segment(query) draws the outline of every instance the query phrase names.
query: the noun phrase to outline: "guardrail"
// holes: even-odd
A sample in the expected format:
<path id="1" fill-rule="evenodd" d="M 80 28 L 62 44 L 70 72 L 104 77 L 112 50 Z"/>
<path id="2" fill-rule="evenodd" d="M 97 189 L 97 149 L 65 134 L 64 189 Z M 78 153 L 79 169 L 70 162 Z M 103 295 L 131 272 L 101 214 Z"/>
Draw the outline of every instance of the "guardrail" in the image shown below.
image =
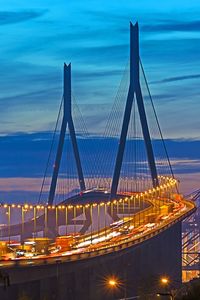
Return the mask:
<path id="1" fill-rule="evenodd" d="M 74 261 L 88 259 L 108 254 L 132 247 L 139 244 L 144 242 L 166 230 L 170 227 L 181 221 L 185 218 L 192 214 L 196 209 L 195 205 L 192 201 L 186 200 L 181 200 L 185 205 L 187 211 L 183 211 L 177 212 L 175 216 L 170 218 L 169 220 L 165 220 L 158 224 L 148 232 L 142 233 L 140 237 L 135 238 L 134 236 L 128 238 L 123 241 L 116 242 L 111 245 L 105 246 L 101 248 L 90 251 L 85 250 L 85 252 L 68 255 L 62 255 L 54 257 L 42 258 L 26 259 L 22 259 L 5 261 L 0 261 L 0 268 L 21 267 L 35 266 L 44 265 L 72 262 Z M 138 214 L 145 213 L 143 212 L 145 211 L 137 213 Z M 152 203 L 153 200 L 148 200 Z M 146 212 L 149 208 L 145 209 Z"/>

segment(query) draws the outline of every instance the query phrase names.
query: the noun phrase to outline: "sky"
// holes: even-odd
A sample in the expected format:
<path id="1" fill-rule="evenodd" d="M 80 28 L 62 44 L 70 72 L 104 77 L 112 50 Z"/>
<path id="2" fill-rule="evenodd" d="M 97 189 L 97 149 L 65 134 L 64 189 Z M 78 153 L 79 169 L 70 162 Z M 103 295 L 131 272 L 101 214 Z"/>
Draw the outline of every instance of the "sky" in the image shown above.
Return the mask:
<path id="1" fill-rule="evenodd" d="M 130 0 L 124 1 L 86 0 L 66 1 L 40 0 L 31 1 L 1 0 L 0 20 L 0 144 L 2 149 L 0 163 L 5 167 L 0 169 L 0 175 L 2 179 L 10 177 L 33 177 L 33 174 L 23 173 L 25 164 L 32 167 L 35 155 L 40 152 L 40 145 L 37 151 L 33 153 L 34 146 L 29 148 L 30 154 L 27 161 L 20 150 L 16 159 L 14 148 L 30 144 L 31 137 L 35 142 L 35 134 L 46 140 L 46 134 L 54 130 L 56 120 L 62 94 L 63 62 L 72 63 L 72 87 L 73 93 L 87 126 L 88 131 L 97 135 L 103 131 L 121 79 L 129 58 L 129 22 L 139 22 L 140 32 L 140 55 L 149 85 L 164 137 L 169 140 L 177 140 L 176 146 L 170 150 L 171 158 L 176 161 L 191 161 L 191 166 L 195 161 L 199 162 L 200 156 L 193 148 L 199 146 L 194 143 L 200 139 L 200 125 L 199 121 L 200 101 L 200 23 L 199 19 L 200 5 L 197 1 L 173 0 L 164 1 Z M 34 177 L 40 177 L 45 167 L 37 161 L 38 165 L 38 172 Z M 18 169 L 17 160 L 21 156 L 22 167 Z M 183 168 L 182 174 L 192 173 L 191 169 L 187 171 Z M 194 174 L 198 173 L 195 165 Z M 182 140 L 183 147 L 179 147 Z M 180 153 L 183 148 L 187 150 Z"/>

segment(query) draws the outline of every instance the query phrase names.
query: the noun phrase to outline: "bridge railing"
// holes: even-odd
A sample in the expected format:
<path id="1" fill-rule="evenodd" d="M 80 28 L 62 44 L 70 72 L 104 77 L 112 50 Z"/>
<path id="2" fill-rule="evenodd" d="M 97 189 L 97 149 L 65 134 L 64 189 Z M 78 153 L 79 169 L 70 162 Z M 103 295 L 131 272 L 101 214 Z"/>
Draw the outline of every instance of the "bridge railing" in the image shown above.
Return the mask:
<path id="1" fill-rule="evenodd" d="M 55 236 L 70 234 L 83 234 L 87 236 L 101 231 L 112 226 L 112 223 L 119 220 L 126 221 L 131 217 L 133 226 L 139 226 L 144 222 L 153 220 L 155 216 L 166 214 L 170 209 L 170 201 L 180 201 L 180 196 L 174 194 L 174 188 L 177 183 L 175 179 L 166 177 L 160 177 L 161 186 L 151 189 L 142 193 L 128 193 L 120 198 L 111 200 L 105 198 L 105 201 L 79 204 L 77 203 L 71 204 L 46 206 L 42 205 L 20 204 L 0 204 L 0 240 L 14 240 L 21 241 L 26 238 L 43 237 L 55 238 Z"/>
<path id="2" fill-rule="evenodd" d="M 186 201 L 179 195 L 174 192 L 177 183 L 175 179 L 171 178 L 162 178 L 162 185 L 142 193 L 130 193 L 116 199 L 97 202 L 78 204 L 47 206 L 23 204 L 25 205 L 5 204 L 0 207 L 0 214 L 2 211 L 7 222 L 0 228 L 0 257 L 4 260 L 4 251 L 6 247 L 13 251 L 21 250 L 30 252 L 30 243 L 32 252 L 34 244 L 34 253 L 37 252 L 37 263 L 33 256 L 29 259 L 27 256 L 25 260 L 16 260 L 15 264 L 24 265 L 35 264 L 40 262 L 45 264 L 46 258 L 50 259 L 48 263 L 55 262 L 58 257 L 61 262 L 70 260 L 87 258 L 119 250 L 142 242 L 152 237 L 177 222 L 181 220 L 195 209 L 194 203 L 190 201 Z M 11 218 L 15 215 L 16 211 L 20 212 L 21 219 L 21 223 L 14 223 Z M 9 266 L 12 262 L 5 262 Z"/>
<path id="3" fill-rule="evenodd" d="M 179 212 L 177 216 L 170 220 L 166 220 L 165 222 L 161 222 L 159 225 L 155 226 L 151 230 L 140 235 L 129 237 L 122 241 L 115 242 L 111 244 L 105 245 L 101 248 L 97 249 L 89 250 L 82 253 L 78 253 L 69 255 L 61 255 L 54 257 L 47 257 L 35 259 L 22 259 L 11 261 L 4 261 L 0 263 L 0 267 L 27 267 L 33 265 L 37 265 L 56 264 L 79 260 L 86 259 L 99 256 L 104 255 L 128 248 L 138 244 L 142 243 L 159 234 L 163 231 L 172 226 L 178 222 L 182 221 L 182 219 L 190 215 L 192 209 L 194 209 L 193 203 L 189 203 L 191 209 L 186 212 Z"/>

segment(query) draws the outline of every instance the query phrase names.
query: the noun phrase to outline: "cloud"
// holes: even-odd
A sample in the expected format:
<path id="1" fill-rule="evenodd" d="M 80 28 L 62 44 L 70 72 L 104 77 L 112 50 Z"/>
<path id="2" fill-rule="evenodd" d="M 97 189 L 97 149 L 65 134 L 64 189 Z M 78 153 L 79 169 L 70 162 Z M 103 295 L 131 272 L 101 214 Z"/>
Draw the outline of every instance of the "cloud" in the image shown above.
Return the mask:
<path id="1" fill-rule="evenodd" d="M 180 180 L 180 192 L 186 195 L 187 195 L 193 191 L 199 189 L 199 179 L 200 173 L 194 173 L 193 172 L 189 173 L 177 174 L 179 175 L 175 177 Z"/>
<path id="2" fill-rule="evenodd" d="M 47 96 L 53 92 L 55 92 L 57 89 L 53 87 L 52 89 L 52 87 L 47 90 L 40 90 L 23 94 L 20 94 L 10 97 L 5 98 L 7 97 L 0 98 L 0 106 L 2 110 L 5 108 L 5 110 L 10 110 L 13 105 L 16 106 L 20 105 L 21 102 L 24 105 L 25 102 L 30 105 L 30 104 L 35 103 L 35 99 L 43 99 L 43 101 L 47 101 L 47 100 L 45 96 Z M 7 105 L 5 107 L 5 103 L 6 101 Z M 10 104 L 10 108 L 9 106 Z"/>
<path id="3" fill-rule="evenodd" d="M 148 25 L 143 25 L 142 28 L 144 31 L 153 32 L 158 32 L 160 31 L 165 32 L 172 31 L 187 32 L 196 31 L 194 32 L 200 31 L 200 22 L 199 20 L 189 21 L 181 22 L 183 21 L 169 20 L 160 21 L 158 19 L 156 24 Z"/>
<path id="4" fill-rule="evenodd" d="M 40 190 L 40 189 L 42 182 L 42 178 L 24 178 L 22 177 L 18 178 L 12 177 L 14 178 L 0 178 L 0 191 L 8 192 L 13 191 L 22 191 L 39 192 Z"/>
<path id="5" fill-rule="evenodd" d="M 158 81 L 152 81 L 151 84 L 161 83 L 165 83 L 179 81 L 194 79 L 196 79 L 200 78 L 200 74 L 192 74 L 194 75 L 189 75 L 179 76 L 166 78 Z"/>
<path id="6" fill-rule="evenodd" d="M 179 165 L 177 166 L 184 164 L 184 165 L 197 166 L 199 167 L 200 165 L 200 160 L 196 159 L 187 159 L 189 158 L 181 159 L 177 159 L 173 158 L 172 160 L 171 158 L 171 165 L 175 165 L 173 166 Z"/>
<path id="7" fill-rule="evenodd" d="M 17 134 L 9 136 L 0 137 L 1 158 L 0 181 L 0 188 L 1 200 L 12 200 L 16 197 L 20 200 L 20 195 L 22 200 L 38 199 L 47 159 L 51 143 L 52 136 L 51 132 L 39 132 L 30 134 Z M 99 136 L 87 138 L 82 137 L 78 137 L 78 142 L 84 174 L 86 177 L 91 174 L 96 175 L 94 168 L 94 160 L 98 171 L 97 175 L 106 176 L 112 176 L 113 165 L 116 155 L 118 144 L 118 138 L 104 138 Z M 182 185 L 183 192 L 188 193 L 192 187 L 198 188 L 198 176 L 200 168 L 200 156 L 199 152 L 200 140 L 166 140 L 166 144 L 171 161 L 172 166 L 176 177 L 183 178 L 183 182 L 185 182 L 186 186 Z M 60 181 L 60 186 L 64 186 L 64 178 L 70 174 L 75 175 L 74 162 L 70 154 L 66 169 L 66 155 L 63 155 L 64 159 L 61 164 Z M 49 166 L 45 183 L 44 192 L 48 193 L 50 180 L 52 173 L 53 159 L 55 156 L 56 147 L 53 151 L 53 156 Z M 156 155 L 156 160 L 158 171 L 162 174 L 167 170 L 163 160 L 165 156 Z M 130 156 L 125 155 L 125 159 L 123 162 L 123 170 L 128 170 L 126 166 L 134 163 L 130 160 Z M 138 163 L 138 174 L 143 173 L 143 168 L 139 170 L 139 168 L 148 164 L 143 161 Z M 137 140 L 138 149 L 142 149 L 143 145 L 143 141 Z M 126 142 L 129 149 L 133 149 L 130 140 Z M 161 143 L 156 141 L 156 149 L 161 148 Z M 103 152 L 105 156 L 99 157 L 99 149 Z M 109 157 L 109 159 L 103 161 L 104 157 Z M 196 178 L 194 183 L 190 178 Z M 67 146 L 65 151 L 71 149 Z M 185 175 L 190 173 L 190 177 Z M 188 180 L 184 179 L 184 176 L 188 178 Z"/>
<path id="8" fill-rule="evenodd" d="M 122 70 L 121 69 L 118 69 L 114 70 L 102 70 L 92 71 L 92 70 L 88 72 L 79 71 L 75 73 L 76 77 L 76 79 L 87 80 L 95 80 L 99 78 L 103 78 L 108 77 L 118 76 L 122 74 Z"/>
<path id="9" fill-rule="evenodd" d="M 40 17 L 44 15 L 47 11 L 48 10 L 39 11 L 35 11 L 32 10 L 28 11 L 21 11 L 17 12 L 7 11 L 0 11 L 0 26 L 2 25 L 6 25 L 11 24 L 23 22 Z"/>

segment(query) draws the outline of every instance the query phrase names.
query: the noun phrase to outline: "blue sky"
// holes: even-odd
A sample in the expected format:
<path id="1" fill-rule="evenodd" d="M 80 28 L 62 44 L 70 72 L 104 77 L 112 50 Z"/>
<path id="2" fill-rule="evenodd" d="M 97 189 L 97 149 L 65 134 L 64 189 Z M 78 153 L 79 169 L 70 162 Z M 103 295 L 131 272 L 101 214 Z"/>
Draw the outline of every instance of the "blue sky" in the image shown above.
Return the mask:
<path id="1" fill-rule="evenodd" d="M 200 10 L 200 5 L 195 1 L 168 1 L 160 4 L 156 1 L 127 1 L 123 4 L 119 1 L 58 1 L 36 1 L 32 2 L 8 0 L 2 4 L 0 14 L 1 54 L 0 58 L 1 62 L 0 79 L 1 93 L 0 98 L 1 134 L 17 132 L 33 132 L 53 129 L 62 93 L 62 71 L 63 61 L 72 62 L 73 78 L 73 92 L 84 116 L 87 121 L 88 129 L 93 128 L 93 119 L 92 115 L 96 115 L 101 125 L 107 118 L 106 112 L 110 109 L 125 66 L 128 60 L 129 50 L 129 21 L 139 21 L 141 40 L 141 56 L 164 134 L 168 138 L 199 138 L 199 131 L 200 127 L 198 119 L 200 106 L 199 95 L 200 71 L 200 22 L 198 18 Z"/>
<path id="2" fill-rule="evenodd" d="M 33 153 L 34 146 L 30 146 L 31 136 L 26 137 L 27 133 L 39 134 L 45 141 L 47 132 L 53 132 L 62 94 L 62 84 L 63 62 L 72 62 L 72 86 L 75 97 L 86 123 L 88 131 L 96 135 L 103 131 L 125 67 L 129 58 L 129 21 L 139 21 L 140 31 L 140 49 L 141 57 L 160 122 L 164 137 L 180 141 L 170 148 L 170 155 L 183 169 L 177 173 L 192 173 L 192 169 L 184 166 L 190 162 L 195 175 L 198 171 L 194 161 L 199 161 L 200 155 L 196 149 L 200 145 L 192 142 L 200 139 L 200 124 L 199 120 L 200 104 L 200 3 L 194 0 L 188 1 L 169 0 L 160 2 L 156 0 L 99 1 L 83 0 L 69 1 L 42 1 L 8 0 L 1 3 L 0 16 L 0 125 L 0 132 L 2 147 L 1 158 L 5 161 L 9 160 L 6 170 L 1 168 L 0 177 L 15 177 L 17 173 L 19 177 L 30 177 L 27 166 L 36 167 L 34 177 L 42 176 L 45 164 L 39 162 L 36 156 L 43 147 L 38 146 L 37 151 Z M 28 145 L 30 153 L 28 157 L 20 148 L 19 143 L 22 139 L 21 147 Z M 22 167 L 20 173 L 15 171 L 19 168 L 20 154 Z M 8 152 L 16 147 L 19 151 L 16 158 L 15 152 Z M 184 151 L 180 153 L 181 149 L 180 144 L 183 140 Z M 47 154 L 49 143 L 45 149 Z M 195 151 L 190 150 L 195 147 Z"/>

